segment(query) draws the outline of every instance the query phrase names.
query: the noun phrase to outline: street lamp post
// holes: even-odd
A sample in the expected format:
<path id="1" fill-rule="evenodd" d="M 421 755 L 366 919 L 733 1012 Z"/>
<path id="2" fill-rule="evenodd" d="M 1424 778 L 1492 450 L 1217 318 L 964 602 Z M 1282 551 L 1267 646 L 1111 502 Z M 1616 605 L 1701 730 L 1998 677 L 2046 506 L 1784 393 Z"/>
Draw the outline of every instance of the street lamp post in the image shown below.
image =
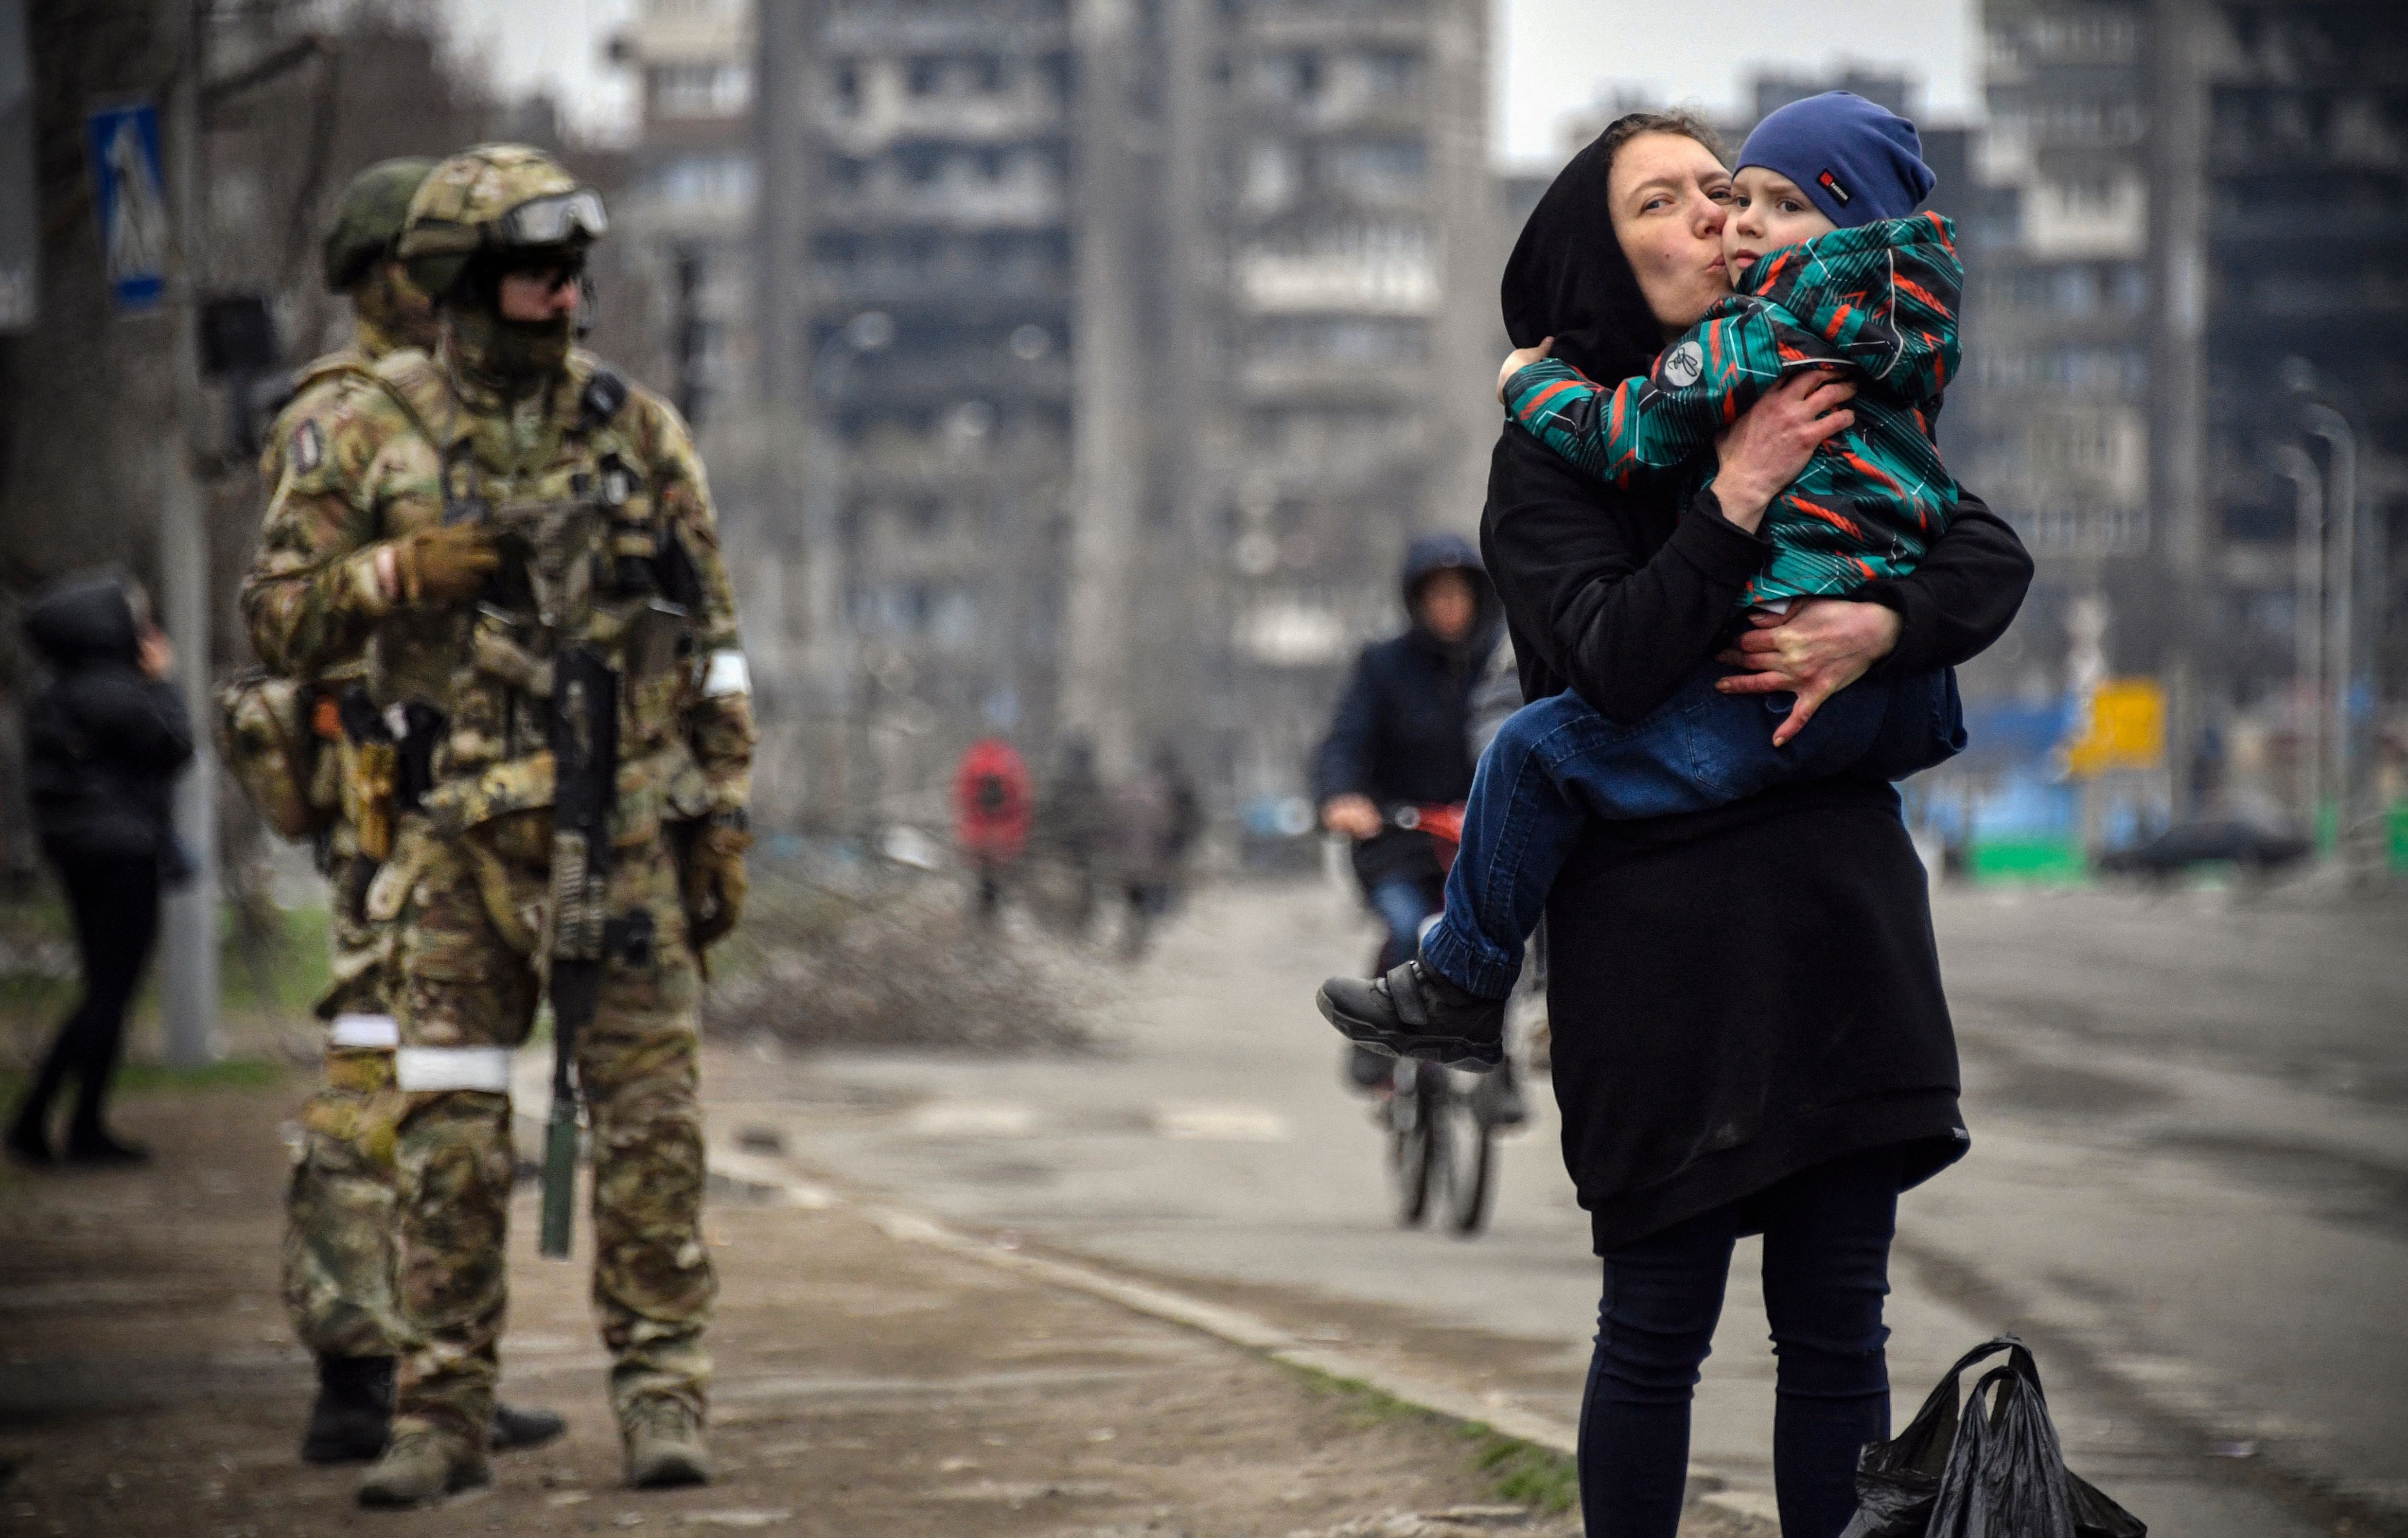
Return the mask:
<path id="1" fill-rule="evenodd" d="M 838 739 L 836 755 L 837 808 L 847 809 L 854 781 L 855 722 L 862 697 L 844 601 L 849 552 L 843 548 L 841 505 L 845 493 L 845 451 L 835 411 L 851 364 L 859 357 L 883 350 L 893 342 L 896 325 L 882 309 L 857 312 L 822 342 L 812 355 L 808 382 L 812 401 L 812 471 L 806 522 L 809 556 L 813 576 L 811 604 L 818 628 L 821 677 L 832 684 L 838 703 Z"/>
<path id="2" fill-rule="evenodd" d="M 2313 836 L 2318 814 L 2323 768 L 2324 700 L 2321 683 L 2324 616 L 2324 494 L 2322 475 L 2314 458 L 2294 443 L 2280 443 L 2274 449 L 2275 472 L 2291 481 L 2295 489 L 2294 653 L 2298 691 L 2307 713 L 2301 735 L 2300 781 L 2305 825 Z"/>
<path id="3" fill-rule="evenodd" d="M 196 337 L 201 234 L 198 144 L 206 59 L 206 7 L 195 0 L 172 0 L 166 9 L 181 29 L 182 59 L 170 95 L 166 165 L 175 225 L 175 260 L 167 275 L 176 406 L 173 428 L 160 438 L 165 455 L 159 554 L 163 617 L 176 653 L 186 710 L 195 726 L 194 756 L 175 787 L 174 826 L 190 852 L 194 870 L 189 885 L 164 899 L 162 1002 L 167 1058 L 179 1067 L 197 1066 L 216 1058 L 219 979 L 217 917 L 216 764 L 212 734 L 208 731 L 211 658 L 208 539 L 202 495 L 191 457 L 202 404 Z"/>
<path id="4" fill-rule="evenodd" d="M 2367 830 L 2359 826 L 2359 790 L 2368 756 L 2358 740 L 2357 706 L 2361 693 L 2357 598 L 2359 576 L 2359 529 L 2363 514 L 2359 492 L 2359 438 L 2348 415 L 2322 400 L 2307 399 L 2301 405 L 2307 432 L 2326 441 L 2330 458 L 2327 522 L 2332 531 L 2328 584 L 2332 596 L 2332 638 L 2329 647 L 2334 719 L 2337 851 L 2354 880 L 2369 880 L 2374 869 Z"/>

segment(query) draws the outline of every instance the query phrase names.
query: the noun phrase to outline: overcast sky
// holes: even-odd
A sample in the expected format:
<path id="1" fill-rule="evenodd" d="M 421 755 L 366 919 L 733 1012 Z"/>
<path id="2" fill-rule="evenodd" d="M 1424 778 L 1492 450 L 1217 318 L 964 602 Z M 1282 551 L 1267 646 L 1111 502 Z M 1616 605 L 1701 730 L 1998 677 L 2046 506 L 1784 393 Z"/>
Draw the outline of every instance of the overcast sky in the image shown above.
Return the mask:
<path id="1" fill-rule="evenodd" d="M 1923 111 L 1934 119 L 1965 119 L 1977 109 L 1975 0 L 1491 0 L 1495 12 L 1492 148 L 1499 161 L 1526 163 L 1559 159 L 1561 119 L 1618 87 L 1645 91 L 1661 100 L 1723 108 L 1742 100 L 1745 80 L 1764 66 L 1813 72 L 1851 63 L 1900 67 L 1923 81 Z M 624 136 L 634 123 L 633 84 L 602 55 L 607 39 L 635 9 L 637 0 L 443 0 L 456 52 L 511 96 L 548 87 L 579 130 L 599 137 Z"/>

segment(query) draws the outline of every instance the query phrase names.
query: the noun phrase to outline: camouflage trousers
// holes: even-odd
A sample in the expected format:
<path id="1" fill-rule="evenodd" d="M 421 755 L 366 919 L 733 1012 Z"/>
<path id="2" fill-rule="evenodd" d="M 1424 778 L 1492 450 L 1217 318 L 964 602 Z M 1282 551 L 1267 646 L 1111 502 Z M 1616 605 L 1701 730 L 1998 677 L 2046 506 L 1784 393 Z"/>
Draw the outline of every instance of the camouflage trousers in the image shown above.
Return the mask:
<path id="1" fill-rule="evenodd" d="M 303 1109 L 301 1138 L 288 1186 L 281 1291 L 288 1314 L 301 1344 L 319 1356 L 363 1358 L 394 1356 L 402 1331 L 395 1311 L 393 1236 L 395 1218 L 394 1148 L 401 1101 L 394 1085 L 392 1049 L 336 1044 L 327 1048 L 324 1082 Z M 345 1015 L 340 1024 L 350 1026 L 359 1017 Z"/>
<path id="2" fill-rule="evenodd" d="M 402 1334 L 394 1295 L 394 1147 L 402 1103 L 394 1080 L 394 1022 L 384 1012 L 381 978 L 388 936 L 366 919 L 345 860 L 338 864 L 332 926 L 334 986 L 319 1010 L 334 1019 L 323 1080 L 303 1110 L 301 1137 L 288 1187 L 281 1292 L 296 1335 L 307 1348 L 322 1357 L 393 1357 Z M 348 840 L 337 850 L 348 857 Z"/>
<path id="3" fill-rule="evenodd" d="M 400 1303 L 409 1336 L 400 1356 L 394 1430 L 431 1430 L 481 1447 L 488 1432 L 507 1298 L 505 1243 L 514 1164 L 507 1053 L 527 1038 L 541 990 L 538 943 L 547 892 L 548 817 L 518 812 L 447 841 L 413 818 L 370 896 L 370 916 L 396 923 L 394 1011 L 399 1022 Z M 615 850 L 609 911 L 650 913 L 655 937 L 647 956 L 606 961 L 597 1016 L 578 1040 L 577 1063 L 593 1147 L 594 1298 L 611 1362 L 610 1392 L 622 1418 L 641 1400 L 674 1397 L 701 1413 L 710 1364 L 701 1341 L 717 1288 L 699 1225 L 705 1174 L 697 1065 L 698 969 L 688 944 L 675 862 L 659 837 Z"/>

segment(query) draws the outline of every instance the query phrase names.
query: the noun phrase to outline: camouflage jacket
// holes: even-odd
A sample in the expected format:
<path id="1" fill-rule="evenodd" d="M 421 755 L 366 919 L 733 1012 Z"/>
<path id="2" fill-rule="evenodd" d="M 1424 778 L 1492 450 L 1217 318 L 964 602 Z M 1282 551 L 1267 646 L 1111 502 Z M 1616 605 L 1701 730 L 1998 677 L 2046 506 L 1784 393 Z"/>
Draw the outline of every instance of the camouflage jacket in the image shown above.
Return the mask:
<path id="1" fill-rule="evenodd" d="M 1928 213 L 1838 231 L 1765 255 L 1748 276 L 1746 291 L 1721 300 L 1643 376 L 1605 386 L 1550 358 L 1516 371 L 1504 389 L 1513 420 L 1562 456 L 1600 478 L 1621 480 L 1639 470 L 1668 469 L 1710 452 L 1716 436 L 1785 376 L 1802 369 L 1840 367 L 1858 381 L 1853 426 L 1821 444 L 1805 470 L 1772 501 L 1764 522 L 1772 557 L 1742 593 L 1742 605 L 1803 595 L 1835 595 L 1913 570 L 1952 510 L 1956 489 L 1933 443 L 1932 419 L 1958 361 L 1956 313 L 1963 278 L 1948 220 Z"/>
<path id="2" fill-rule="evenodd" d="M 380 707 L 419 700 L 441 712 L 446 726 L 433 755 L 429 812 L 449 828 L 552 803 L 552 766 L 544 724 L 546 633 L 525 597 L 410 606 L 390 600 L 375 577 L 376 546 L 441 524 L 447 510 L 479 505 L 505 531 L 547 519 L 563 568 L 582 574 L 566 606 L 568 638 L 597 645 L 622 675 L 619 816 L 622 828 L 741 807 L 747 798 L 753 728 L 733 601 L 701 463 L 675 410 L 577 352 L 550 388 L 511 406 L 476 399 L 423 352 L 391 353 L 326 410 L 290 424 L 278 449 L 279 474 L 241 604 L 253 646 L 271 669 L 310 678 L 363 654 L 370 696 Z"/>

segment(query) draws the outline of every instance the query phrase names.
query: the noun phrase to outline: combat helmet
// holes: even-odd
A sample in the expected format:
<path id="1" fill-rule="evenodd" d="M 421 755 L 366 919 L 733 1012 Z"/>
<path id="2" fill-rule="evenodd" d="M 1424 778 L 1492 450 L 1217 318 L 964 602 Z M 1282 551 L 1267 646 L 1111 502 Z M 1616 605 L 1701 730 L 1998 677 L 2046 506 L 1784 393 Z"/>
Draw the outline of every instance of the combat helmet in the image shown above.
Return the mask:
<path id="1" fill-rule="evenodd" d="M 322 245 L 322 276 L 330 293 L 352 293 L 368 278 L 373 265 L 393 254 L 409 210 L 412 197 L 437 163 L 425 157 L 409 157 L 380 161 L 359 173 L 342 191 Z"/>
<path id="2" fill-rule="evenodd" d="M 412 197 L 397 249 L 417 286 L 439 299 L 449 294 L 475 257 L 556 252 L 576 256 L 608 229 L 601 194 L 580 183 L 545 151 L 521 144 L 487 144 L 456 153 L 434 167 Z"/>

